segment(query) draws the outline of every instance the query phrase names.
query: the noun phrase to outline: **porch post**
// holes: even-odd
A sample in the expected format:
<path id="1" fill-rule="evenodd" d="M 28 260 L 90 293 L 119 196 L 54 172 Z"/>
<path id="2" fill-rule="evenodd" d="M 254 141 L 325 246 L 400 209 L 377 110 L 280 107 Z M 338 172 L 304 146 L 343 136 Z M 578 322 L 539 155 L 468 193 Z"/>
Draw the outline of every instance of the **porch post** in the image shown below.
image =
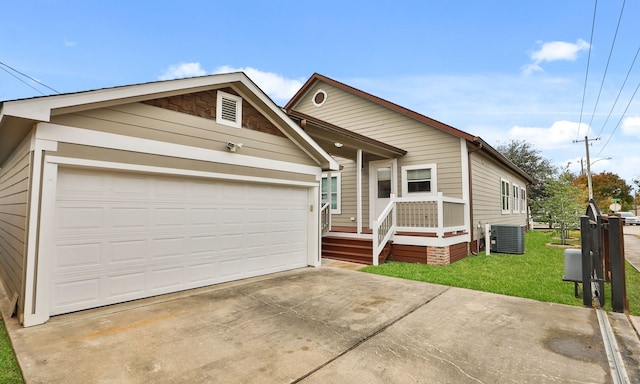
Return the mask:
<path id="1" fill-rule="evenodd" d="M 361 234 L 362 232 L 363 217 L 362 212 L 362 168 L 363 158 L 362 150 L 358 148 L 357 152 L 356 167 L 356 178 L 357 208 L 356 212 L 357 222 L 357 234 Z"/>
<path id="2" fill-rule="evenodd" d="M 327 201 L 329 205 L 328 212 L 329 210 L 329 231 L 331 231 L 331 226 L 332 206 L 332 175 L 331 171 L 327 171 L 327 177 L 326 181 L 327 185 Z"/>

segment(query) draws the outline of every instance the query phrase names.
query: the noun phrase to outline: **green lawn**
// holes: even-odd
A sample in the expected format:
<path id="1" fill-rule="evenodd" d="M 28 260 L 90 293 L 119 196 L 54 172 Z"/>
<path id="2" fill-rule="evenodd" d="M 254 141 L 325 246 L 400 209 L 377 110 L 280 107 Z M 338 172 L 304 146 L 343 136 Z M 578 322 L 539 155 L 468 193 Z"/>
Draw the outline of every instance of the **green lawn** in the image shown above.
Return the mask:
<path id="1" fill-rule="evenodd" d="M 434 266 L 418 264 L 391 262 L 378 266 L 368 266 L 362 270 L 366 272 L 476 290 L 563 304 L 582 306 L 582 298 L 575 298 L 573 283 L 561 281 L 564 271 L 564 249 L 546 245 L 553 242 L 551 231 L 530 231 L 525 236 L 525 255 L 492 254 L 487 257 L 483 252 L 477 256 L 471 256 L 447 266 Z M 627 297 L 630 304 L 630 314 L 640 315 L 640 275 L 628 262 L 626 267 Z M 607 302 L 605 308 L 610 311 L 610 301 L 606 295 Z M 611 291 L 608 282 L 605 287 L 607 292 Z"/>
<path id="2" fill-rule="evenodd" d="M 14 353 L 7 335 L 4 323 L 0 319 L 0 383 L 13 384 L 20 384 L 24 383 Z"/>

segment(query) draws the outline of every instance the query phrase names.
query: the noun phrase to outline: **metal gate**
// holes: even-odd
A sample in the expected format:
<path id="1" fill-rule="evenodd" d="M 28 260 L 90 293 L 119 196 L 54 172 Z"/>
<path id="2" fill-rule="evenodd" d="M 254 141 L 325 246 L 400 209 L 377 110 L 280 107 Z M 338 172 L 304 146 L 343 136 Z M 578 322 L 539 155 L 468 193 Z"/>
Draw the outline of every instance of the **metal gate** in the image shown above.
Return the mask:
<path id="1" fill-rule="evenodd" d="M 596 300 L 595 306 L 602 308 L 605 304 L 605 281 L 611 281 L 611 292 L 612 308 L 614 312 L 624 312 L 628 307 L 626 296 L 625 261 L 624 257 L 623 222 L 621 218 L 615 216 L 609 217 L 603 217 L 600 212 L 595 201 L 591 198 L 585 215 L 580 218 L 581 226 L 582 276 L 583 290 L 583 304 L 589 307 L 594 306 L 593 300 Z"/>

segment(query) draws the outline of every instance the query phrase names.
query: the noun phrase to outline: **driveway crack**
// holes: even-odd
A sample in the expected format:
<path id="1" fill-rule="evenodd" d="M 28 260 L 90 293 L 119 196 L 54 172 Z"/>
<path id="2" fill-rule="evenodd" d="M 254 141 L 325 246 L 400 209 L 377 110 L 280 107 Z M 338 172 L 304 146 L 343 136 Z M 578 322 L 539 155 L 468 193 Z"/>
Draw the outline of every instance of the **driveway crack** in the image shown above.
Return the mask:
<path id="1" fill-rule="evenodd" d="M 338 359 L 346 355 L 371 339 L 383 332 L 387 329 L 423 307 L 439 297 L 451 289 L 450 287 L 443 290 L 432 297 L 413 308 L 396 318 L 384 324 L 379 328 L 354 343 L 348 348 L 310 371 L 291 382 L 292 384 L 299 383 Z"/>

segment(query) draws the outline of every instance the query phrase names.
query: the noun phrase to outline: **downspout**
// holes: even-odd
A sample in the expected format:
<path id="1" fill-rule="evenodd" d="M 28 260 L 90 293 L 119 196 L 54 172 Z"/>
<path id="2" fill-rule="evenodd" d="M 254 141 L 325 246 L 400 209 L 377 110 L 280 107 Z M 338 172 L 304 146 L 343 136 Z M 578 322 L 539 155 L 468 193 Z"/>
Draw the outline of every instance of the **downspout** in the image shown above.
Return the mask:
<path id="1" fill-rule="evenodd" d="M 473 214 L 473 194 L 472 163 L 471 154 L 482 149 L 483 147 L 483 143 L 479 143 L 475 140 L 476 147 L 468 151 L 468 174 L 469 196 L 469 202 L 470 220 L 472 227 L 470 240 L 473 245 L 474 237 L 474 232 L 475 226 Z M 479 238 L 478 237 L 476 247 L 478 251 L 474 253 L 472 249 L 471 251 L 472 255 L 478 255 L 480 250 Z"/>

